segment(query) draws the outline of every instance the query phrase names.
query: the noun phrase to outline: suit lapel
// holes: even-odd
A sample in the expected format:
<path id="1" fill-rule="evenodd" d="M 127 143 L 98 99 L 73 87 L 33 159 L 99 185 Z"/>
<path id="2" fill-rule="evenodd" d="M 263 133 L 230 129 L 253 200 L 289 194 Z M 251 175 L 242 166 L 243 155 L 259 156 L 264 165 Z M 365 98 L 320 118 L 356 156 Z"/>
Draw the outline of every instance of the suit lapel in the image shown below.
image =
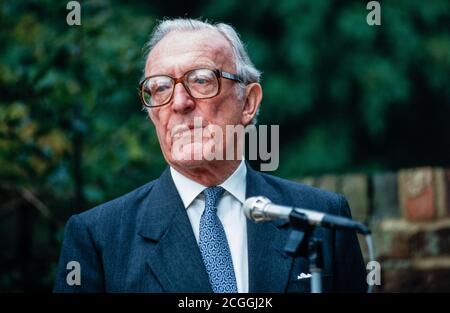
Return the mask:
<path id="1" fill-rule="evenodd" d="M 188 216 L 171 177 L 169 169 L 167 169 L 155 183 L 145 204 L 145 211 L 138 227 L 138 234 L 146 239 L 144 254 L 148 265 L 166 292 L 212 292 L 209 282 L 193 232 Z"/>
<path id="2" fill-rule="evenodd" d="M 248 219 L 247 226 L 249 277 L 249 292 L 284 292 L 287 286 L 292 265 L 293 259 L 284 252 L 284 248 L 287 238 L 287 231 L 282 229 L 285 223 L 277 221 L 262 223 L 254 223 Z M 272 185 L 268 184 L 263 175 L 255 171 L 247 164 L 247 183 L 246 198 L 257 196 L 265 196 L 275 203 L 282 204 L 281 194 L 274 189 Z"/>
<path id="3" fill-rule="evenodd" d="M 145 239 L 143 255 L 145 256 L 147 264 L 161 285 L 165 292 L 212 292 L 207 274 L 185 209 L 171 177 L 168 167 L 155 183 L 143 206 L 143 213 L 138 226 L 138 234 Z M 282 229 L 284 223 L 276 221 L 258 224 L 247 220 L 248 261 L 249 269 L 249 292 L 282 292 L 286 289 L 293 260 L 283 251 L 287 238 L 287 231 Z M 283 200 L 280 194 L 266 180 L 263 175 L 253 170 L 247 163 L 247 183 L 246 198 L 261 195 L 265 196 L 275 203 L 283 204 Z"/>

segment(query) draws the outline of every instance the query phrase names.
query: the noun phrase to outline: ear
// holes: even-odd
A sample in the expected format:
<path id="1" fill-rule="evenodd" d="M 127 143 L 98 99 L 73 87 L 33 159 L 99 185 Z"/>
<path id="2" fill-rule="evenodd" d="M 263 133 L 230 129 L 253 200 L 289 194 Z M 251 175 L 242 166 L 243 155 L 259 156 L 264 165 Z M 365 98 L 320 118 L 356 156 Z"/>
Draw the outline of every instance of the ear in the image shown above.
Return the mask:
<path id="1" fill-rule="evenodd" d="M 261 102 L 263 95 L 262 88 L 259 83 L 252 83 L 246 86 L 246 92 L 243 109 L 241 122 L 245 126 L 251 123 L 251 121 L 256 114 Z"/>

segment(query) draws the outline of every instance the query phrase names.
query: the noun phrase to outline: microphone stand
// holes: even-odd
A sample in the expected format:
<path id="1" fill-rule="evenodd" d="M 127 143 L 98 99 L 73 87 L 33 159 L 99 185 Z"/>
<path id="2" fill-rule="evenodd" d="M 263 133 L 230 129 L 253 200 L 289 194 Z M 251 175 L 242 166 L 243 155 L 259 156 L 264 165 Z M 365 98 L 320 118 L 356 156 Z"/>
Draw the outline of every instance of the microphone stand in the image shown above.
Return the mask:
<path id="1" fill-rule="evenodd" d="M 293 229 L 289 235 L 284 251 L 291 256 L 299 256 L 308 258 L 309 268 L 311 275 L 311 292 L 316 293 L 322 292 L 322 271 L 323 265 L 322 242 L 314 236 L 315 227 L 317 226 L 340 229 L 346 229 L 354 231 L 365 236 L 370 260 L 375 262 L 375 253 L 370 229 L 364 225 L 347 218 L 338 216 L 323 214 L 317 215 L 318 212 L 302 209 L 297 209 L 293 207 L 279 206 L 270 206 L 271 201 L 267 198 L 262 196 L 248 198 L 245 202 L 244 207 L 244 211 L 247 217 L 256 222 L 262 222 L 272 220 L 279 218 L 288 221 Z M 368 292 L 371 293 L 375 282 L 368 282 Z"/>
<path id="2" fill-rule="evenodd" d="M 284 249 L 289 255 L 296 256 L 304 256 L 308 257 L 309 264 L 309 268 L 311 275 L 311 293 L 322 293 L 322 271 L 323 265 L 322 242 L 314 236 L 315 227 L 310 224 L 305 214 L 293 210 L 290 215 L 293 229 L 290 234 Z"/>

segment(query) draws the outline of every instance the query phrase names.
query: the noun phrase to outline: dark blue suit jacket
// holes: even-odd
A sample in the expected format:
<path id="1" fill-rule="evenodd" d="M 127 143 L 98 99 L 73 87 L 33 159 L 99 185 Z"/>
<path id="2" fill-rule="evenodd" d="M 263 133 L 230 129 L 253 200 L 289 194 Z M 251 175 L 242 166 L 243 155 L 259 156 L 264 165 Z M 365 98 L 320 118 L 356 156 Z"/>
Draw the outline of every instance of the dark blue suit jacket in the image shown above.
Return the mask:
<path id="1" fill-rule="evenodd" d="M 67 224 L 54 287 L 54 292 L 212 292 L 201 256 L 188 216 L 172 179 L 168 167 L 159 178 L 121 197 L 70 218 Z M 283 250 L 290 230 L 288 224 L 276 221 L 258 224 L 248 220 L 247 225 L 248 246 L 249 292 L 310 292 L 310 279 L 297 279 L 301 273 L 309 273 L 307 257 L 290 257 Z M 366 272 L 356 235 L 351 232 L 317 228 L 315 233 L 323 241 L 323 287 L 325 291 L 352 292 L 364 292 L 367 286 L 365 280 Z M 264 195 L 277 204 L 308 208 L 342 216 L 350 216 L 350 210 L 344 197 L 339 195 L 255 171 L 247 163 L 247 184 L 246 197 Z M 67 271 L 66 266 L 69 261 L 78 261 L 81 269 L 81 285 L 69 286 L 66 282 Z"/>

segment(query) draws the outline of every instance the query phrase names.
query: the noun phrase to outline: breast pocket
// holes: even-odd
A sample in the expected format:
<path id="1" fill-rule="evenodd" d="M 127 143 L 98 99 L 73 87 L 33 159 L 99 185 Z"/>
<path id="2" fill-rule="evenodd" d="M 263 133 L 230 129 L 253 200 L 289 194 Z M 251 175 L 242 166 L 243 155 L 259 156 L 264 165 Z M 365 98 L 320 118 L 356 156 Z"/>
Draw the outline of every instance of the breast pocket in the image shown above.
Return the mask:
<path id="1" fill-rule="evenodd" d="M 311 277 L 303 278 L 299 279 L 296 277 L 290 280 L 287 287 L 286 292 L 289 293 L 311 293 Z M 322 275 L 322 292 L 330 292 L 332 291 L 333 281 L 333 275 L 327 275 Z"/>

